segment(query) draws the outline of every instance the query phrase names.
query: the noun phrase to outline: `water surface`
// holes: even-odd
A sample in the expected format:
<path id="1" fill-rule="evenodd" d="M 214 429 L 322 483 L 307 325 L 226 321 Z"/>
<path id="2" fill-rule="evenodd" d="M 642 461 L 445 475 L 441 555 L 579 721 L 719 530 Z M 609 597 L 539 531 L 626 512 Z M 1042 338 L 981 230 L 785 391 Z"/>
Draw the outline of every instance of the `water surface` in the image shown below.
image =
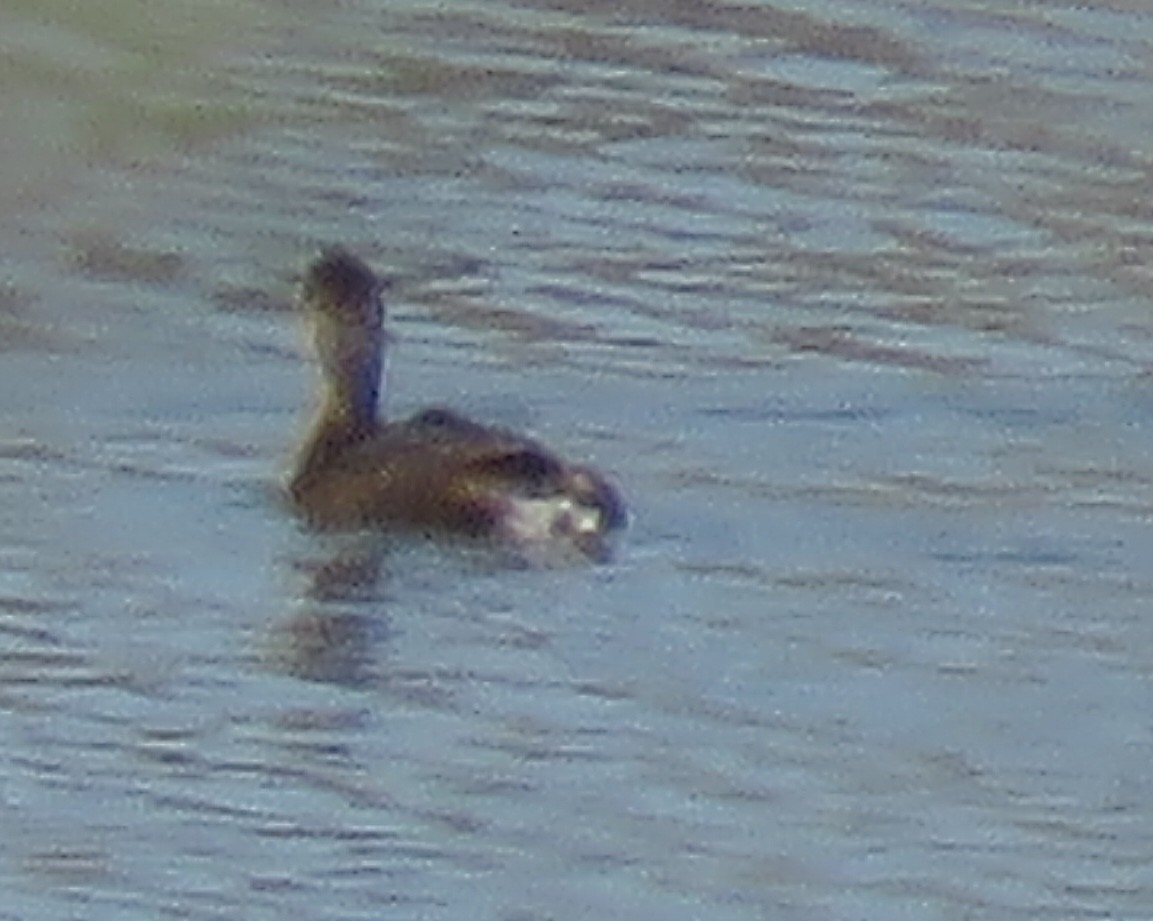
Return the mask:
<path id="1" fill-rule="evenodd" d="M 851 3 L 345 2 L 324 11 L 289 0 L 234 4 L 110 4 L 106 19 L 66 5 L 11 4 L 1 16 L 6 119 L 36 112 L 36 128 L 0 141 L 0 241 L 0 733 L 0 918 L 309 918 L 966 919 L 1146 917 L 1152 909 L 1153 746 L 1149 710 L 1153 322 L 1149 299 L 1153 17 L 1139 4 Z M 307 409 L 312 379 L 290 303 L 295 277 L 320 244 L 349 244 L 392 277 L 393 412 L 441 401 L 533 433 L 612 472 L 632 501 L 636 520 L 611 565 L 528 569 L 483 549 L 303 532 L 278 503 L 276 487 Z"/>

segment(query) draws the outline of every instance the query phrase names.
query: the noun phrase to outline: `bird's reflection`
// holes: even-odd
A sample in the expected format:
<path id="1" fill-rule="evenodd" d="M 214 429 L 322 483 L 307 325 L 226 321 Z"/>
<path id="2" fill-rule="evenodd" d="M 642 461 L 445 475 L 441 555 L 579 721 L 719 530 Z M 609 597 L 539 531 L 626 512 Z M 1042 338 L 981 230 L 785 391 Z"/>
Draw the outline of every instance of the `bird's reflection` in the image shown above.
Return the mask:
<path id="1" fill-rule="evenodd" d="M 386 545 L 378 539 L 358 539 L 344 542 L 326 559 L 303 558 L 292 561 L 292 569 L 306 576 L 300 608 L 273 628 L 268 638 L 266 659 L 271 667 L 300 679 L 351 686 L 364 686 L 374 679 L 375 648 L 388 636 L 388 626 L 380 585 L 383 580 Z"/>
<path id="2" fill-rule="evenodd" d="M 370 652 L 377 629 L 366 615 L 350 613 L 326 613 L 320 610 L 311 610 L 294 616 L 274 629 L 270 645 L 270 661 L 277 668 L 300 679 L 352 686 L 363 686 L 370 681 Z"/>
<path id="3" fill-rule="evenodd" d="M 319 560 L 301 559 L 296 562 L 295 568 L 306 575 L 308 580 L 305 592 L 306 599 L 317 602 L 347 602 L 370 601 L 378 598 L 378 589 L 381 579 L 386 548 L 378 540 L 365 540 L 341 547 L 334 555 Z"/>
<path id="4" fill-rule="evenodd" d="M 349 534 L 309 535 L 308 550 L 297 550 L 284 565 L 297 585 L 291 611 L 268 631 L 261 656 L 269 667 L 298 679 L 359 687 L 388 682 L 388 670 L 382 664 L 381 648 L 389 636 L 389 574 L 405 570 L 405 582 L 411 586 L 413 553 L 420 543 L 375 531 Z M 470 574 L 485 574 L 513 569 L 558 567 L 578 562 L 571 558 L 538 560 L 500 546 L 478 545 L 463 541 L 451 544 L 448 551 L 438 544 L 438 552 L 449 552 L 448 564 Z M 441 573 L 440 563 L 428 573 Z M 580 556 L 579 562 L 588 563 L 588 554 Z"/>

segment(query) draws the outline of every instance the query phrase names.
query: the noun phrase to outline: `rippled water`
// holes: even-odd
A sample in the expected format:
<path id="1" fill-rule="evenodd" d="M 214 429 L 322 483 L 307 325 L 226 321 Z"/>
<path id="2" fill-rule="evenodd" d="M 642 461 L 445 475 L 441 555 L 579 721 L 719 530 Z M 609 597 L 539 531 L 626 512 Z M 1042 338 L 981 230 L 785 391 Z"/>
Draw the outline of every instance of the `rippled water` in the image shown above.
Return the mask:
<path id="1" fill-rule="evenodd" d="M 324 9 L 290 0 L 184 6 L 119 2 L 98 18 L 73 5 L 11 3 L 0 15 L 5 119 L 37 116 L 0 142 L 0 268 L 0 919 L 99 918 L 891 919 L 1136 918 L 1153 914 L 1153 720 L 1150 716 L 1153 315 L 1150 311 L 1153 17 L 1142 3 L 857 3 L 344 2 Z M 635 523 L 610 566 L 527 569 L 480 549 L 306 534 L 278 504 L 275 487 L 307 407 L 311 377 L 290 308 L 294 277 L 319 244 L 344 241 L 393 276 L 394 410 L 442 401 L 523 429 L 610 470 L 633 501 Z"/>

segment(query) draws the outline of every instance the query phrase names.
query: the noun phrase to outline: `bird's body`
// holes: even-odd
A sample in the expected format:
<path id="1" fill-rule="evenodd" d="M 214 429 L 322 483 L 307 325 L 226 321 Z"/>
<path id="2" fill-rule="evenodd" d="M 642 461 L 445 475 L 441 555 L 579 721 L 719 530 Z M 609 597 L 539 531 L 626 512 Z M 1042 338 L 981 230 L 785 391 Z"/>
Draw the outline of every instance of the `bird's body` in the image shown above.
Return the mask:
<path id="1" fill-rule="evenodd" d="M 495 539 L 520 545 L 554 542 L 571 545 L 586 555 L 601 557 L 608 535 L 624 525 L 627 517 L 621 497 L 605 478 L 588 466 L 569 464 L 534 440 L 508 430 L 475 422 L 448 409 L 431 408 L 402 421 L 385 421 L 378 417 L 380 379 L 385 347 L 379 280 L 364 263 L 341 248 L 325 252 L 311 267 L 305 281 L 302 300 L 315 326 L 316 346 L 325 382 L 325 396 L 299 457 L 288 489 L 293 504 L 309 523 L 322 528 L 401 527 Z"/>

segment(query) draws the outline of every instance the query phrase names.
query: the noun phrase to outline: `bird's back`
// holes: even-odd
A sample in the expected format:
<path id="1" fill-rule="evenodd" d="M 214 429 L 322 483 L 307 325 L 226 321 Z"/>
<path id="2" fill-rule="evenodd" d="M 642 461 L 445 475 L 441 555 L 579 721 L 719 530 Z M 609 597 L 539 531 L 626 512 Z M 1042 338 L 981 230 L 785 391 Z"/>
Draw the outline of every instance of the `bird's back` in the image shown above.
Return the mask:
<path id="1" fill-rule="evenodd" d="M 605 532 L 623 524 L 623 506 L 612 487 L 585 468 L 571 468 L 537 442 L 506 430 L 476 423 L 450 410 L 436 408 L 424 411 L 406 420 L 384 424 L 362 437 L 350 439 L 319 468 L 300 472 L 292 485 L 293 498 L 304 516 L 315 526 L 338 528 L 399 525 L 479 536 L 501 535 L 520 526 L 525 508 L 548 510 L 555 503 L 557 516 L 587 508 L 585 531 Z M 567 519 L 552 522 L 545 516 L 539 524 L 545 529 Z"/>

